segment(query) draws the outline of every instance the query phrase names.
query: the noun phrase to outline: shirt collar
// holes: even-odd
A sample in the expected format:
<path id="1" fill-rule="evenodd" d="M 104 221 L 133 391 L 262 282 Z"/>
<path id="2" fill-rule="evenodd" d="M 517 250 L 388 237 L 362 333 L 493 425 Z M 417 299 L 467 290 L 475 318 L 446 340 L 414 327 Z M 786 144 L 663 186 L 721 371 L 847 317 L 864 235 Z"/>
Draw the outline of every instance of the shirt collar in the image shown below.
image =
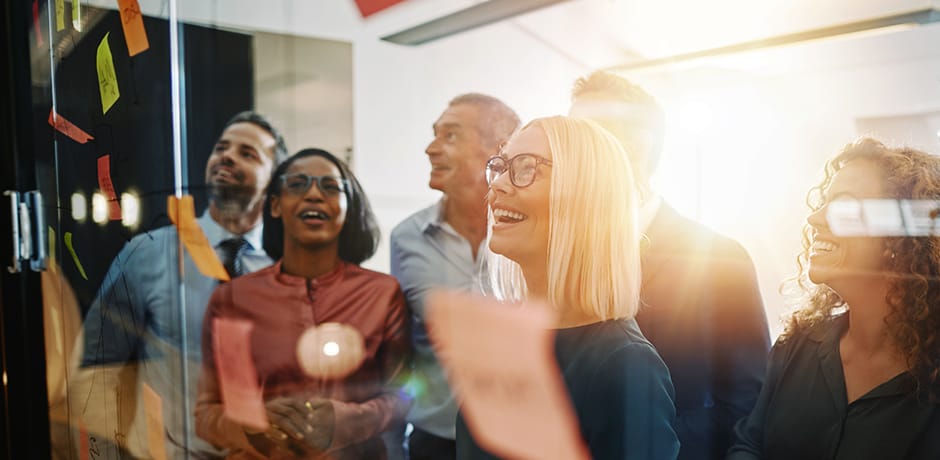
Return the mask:
<path id="1" fill-rule="evenodd" d="M 211 246 L 215 247 L 221 242 L 226 239 L 242 237 L 248 242 L 252 249 L 257 250 L 261 250 L 262 246 L 262 241 L 263 225 L 260 223 L 243 235 L 238 235 L 230 232 L 218 224 L 211 216 L 208 210 L 197 220 Z"/>
<path id="2" fill-rule="evenodd" d="M 443 202 L 444 198 L 442 198 L 433 205 L 426 209 L 426 212 L 420 214 L 418 218 L 419 219 L 418 224 L 420 229 L 424 232 L 431 228 L 441 228 L 446 223 L 443 218 Z"/>

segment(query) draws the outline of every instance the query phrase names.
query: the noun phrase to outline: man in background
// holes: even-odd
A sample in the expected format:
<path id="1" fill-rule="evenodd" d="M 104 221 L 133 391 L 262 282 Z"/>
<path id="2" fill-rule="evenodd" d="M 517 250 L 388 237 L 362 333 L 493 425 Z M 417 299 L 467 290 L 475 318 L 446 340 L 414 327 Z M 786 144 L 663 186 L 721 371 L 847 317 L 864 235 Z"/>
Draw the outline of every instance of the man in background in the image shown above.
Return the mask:
<path id="1" fill-rule="evenodd" d="M 444 193 L 438 202 L 412 215 L 396 226 L 391 235 L 391 271 L 401 284 L 413 316 L 412 331 L 415 354 L 413 376 L 409 385 L 414 391 L 414 402 L 408 418 L 413 428 L 408 440 L 410 460 L 456 458 L 455 430 L 457 407 L 443 372 L 430 344 L 424 324 L 425 296 L 433 287 L 472 290 L 477 279 L 479 259 L 487 230 L 487 210 L 484 200 L 488 187 L 485 177 L 485 164 L 491 156 L 498 154 L 500 146 L 518 128 L 520 121 L 514 111 L 501 101 L 488 95 L 469 93 L 454 98 L 432 127 L 434 138 L 425 150 L 431 165 L 429 187 Z"/>
<path id="2" fill-rule="evenodd" d="M 770 343 L 766 318 L 753 264 L 745 249 L 738 243 L 680 215 L 651 188 L 650 180 L 658 164 L 664 140 L 664 114 L 655 99 L 638 86 L 610 73 L 596 72 L 575 82 L 570 115 L 592 119 L 602 125 L 618 138 L 630 159 L 641 197 L 640 225 L 645 234 L 641 262 L 642 270 L 641 307 L 636 319 L 643 333 L 657 349 L 670 371 L 676 393 L 677 427 L 680 443 L 680 459 L 723 459 L 730 444 L 733 424 L 752 410 L 762 385 Z"/>
<path id="3" fill-rule="evenodd" d="M 72 414 L 80 419 L 90 434 L 107 440 L 101 458 L 117 458 L 127 452 L 137 458 L 151 458 L 146 419 L 142 387 L 145 383 L 161 397 L 167 458 L 217 458 L 222 454 L 195 436 L 193 417 L 197 382 L 201 361 L 202 320 L 210 297 L 219 281 L 199 273 L 189 253 L 184 251 L 182 279 L 180 273 L 178 234 L 174 226 L 166 226 L 137 236 L 127 243 L 112 263 L 84 322 L 81 366 L 70 388 Z M 206 184 L 209 195 L 208 210 L 196 221 L 232 277 L 264 268 L 273 263 L 262 247 L 262 219 L 265 187 L 275 166 L 289 155 L 283 137 L 263 116 L 252 112 L 241 112 L 229 121 L 215 144 L 206 166 Z M 180 289 L 184 294 L 185 308 L 180 308 Z"/>

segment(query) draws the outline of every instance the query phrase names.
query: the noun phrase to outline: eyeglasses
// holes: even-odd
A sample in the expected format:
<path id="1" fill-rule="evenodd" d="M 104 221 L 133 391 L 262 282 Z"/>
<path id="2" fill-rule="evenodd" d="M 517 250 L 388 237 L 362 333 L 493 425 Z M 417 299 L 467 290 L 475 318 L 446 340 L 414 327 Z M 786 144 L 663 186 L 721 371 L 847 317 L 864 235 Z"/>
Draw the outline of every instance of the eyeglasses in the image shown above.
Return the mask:
<path id="1" fill-rule="evenodd" d="M 529 153 L 521 153 L 508 160 L 502 155 L 493 156 L 489 159 L 486 165 L 486 175 L 487 183 L 491 185 L 498 177 L 508 170 L 510 174 L 510 180 L 513 185 L 518 188 L 528 187 L 534 182 L 538 165 L 542 164 L 548 166 L 552 165 L 551 161 L 535 154 Z"/>
<path id="2" fill-rule="evenodd" d="M 315 181 L 318 188 L 325 196 L 332 197 L 338 196 L 346 190 L 346 180 L 330 176 L 312 176 L 301 173 L 293 173 L 280 176 L 284 190 L 293 195 L 304 195 Z"/>

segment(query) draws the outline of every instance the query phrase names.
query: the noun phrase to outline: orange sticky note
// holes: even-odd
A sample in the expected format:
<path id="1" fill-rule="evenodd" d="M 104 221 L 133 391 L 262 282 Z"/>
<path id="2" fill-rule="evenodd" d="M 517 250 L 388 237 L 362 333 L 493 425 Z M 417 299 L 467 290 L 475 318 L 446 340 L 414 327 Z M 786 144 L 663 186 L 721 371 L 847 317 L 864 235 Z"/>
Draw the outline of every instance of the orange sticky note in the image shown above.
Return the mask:
<path id="1" fill-rule="evenodd" d="M 108 200 L 109 212 L 109 220 L 121 220 L 122 217 L 121 210 L 117 195 L 111 179 L 110 170 L 110 155 L 105 155 L 97 159 L 98 179 L 99 187 Z"/>
<path id="2" fill-rule="evenodd" d="M 72 239 L 72 232 L 65 232 L 64 237 L 64 242 L 67 249 L 70 253 L 75 264 L 81 276 L 86 280 L 89 280 L 86 274 L 75 250 L 73 246 Z"/>
<path id="3" fill-rule="evenodd" d="M 88 460 L 89 456 L 89 443 L 87 429 L 82 421 L 79 421 L 79 456 L 80 460 Z"/>
<path id="4" fill-rule="evenodd" d="M 552 318 L 548 307 L 533 304 L 522 308 L 508 306 L 486 298 L 453 292 L 432 292 L 427 299 L 427 321 L 428 329 L 461 406 L 461 410 L 469 428 L 481 446 L 497 455 L 509 458 L 572 459 L 586 459 L 590 456 L 580 435 L 576 417 L 554 357 Z M 486 330 L 486 340 L 481 340 L 478 333 Z"/>
<path id="5" fill-rule="evenodd" d="M 143 382 L 142 387 L 148 437 L 148 442 L 150 449 L 151 458 L 155 460 L 166 460 L 166 450 L 164 436 L 164 427 L 162 409 L 162 398 L 148 385 Z"/>
<path id="6" fill-rule="evenodd" d="M 207 276 L 225 281 L 231 280 L 217 254 L 208 241 L 197 221 L 195 215 L 193 198 L 189 194 L 178 199 L 174 196 L 168 197 L 168 215 L 177 229 L 179 236 L 200 272 Z"/>
<path id="7" fill-rule="evenodd" d="M 140 7 L 137 0 L 118 0 L 119 10 L 123 29 L 128 49 L 129 55 L 134 56 L 150 48 L 143 22 Z"/>
<path id="8" fill-rule="evenodd" d="M 50 109 L 50 113 L 48 119 L 48 123 L 58 131 L 79 143 L 84 144 L 95 138 L 93 137 L 67 120 L 63 117 L 56 113 L 54 109 Z"/>
<path id="9" fill-rule="evenodd" d="M 213 333 L 213 352 L 225 415 L 230 419 L 258 430 L 267 430 L 269 426 L 263 400 L 263 394 L 258 383 L 257 372 L 251 356 L 251 332 L 253 325 L 250 321 L 222 318 L 215 318 L 212 325 Z"/>
<path id="10" fill-rule="evenodd" d="M 120 97 L 120 92 L 113 62 L 112 54 L 109 43 L 109 36 L 110 32 L 107 32 L 99 44 L 96 55 L 96 64 L 100 95 L 102 106 L 103 114 L 106 114 L 109 110 Z"/>

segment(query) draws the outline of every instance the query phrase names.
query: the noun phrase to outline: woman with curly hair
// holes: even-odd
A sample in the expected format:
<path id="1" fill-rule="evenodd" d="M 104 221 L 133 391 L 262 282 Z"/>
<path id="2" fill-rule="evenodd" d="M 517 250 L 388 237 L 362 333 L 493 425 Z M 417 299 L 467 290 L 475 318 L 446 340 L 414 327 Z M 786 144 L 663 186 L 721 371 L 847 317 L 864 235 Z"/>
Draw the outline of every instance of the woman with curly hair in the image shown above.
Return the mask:
<path id="1" fill-rule="evenodd" d="M 873 209 L 872 200 L 893 200 L 899 211 L 905 200 L 940 200 L 940 158 L 910 148 L 890 149 L 874 139 L 865 138 L 848 145 L 826 165 L 824 180 L 810 191 L 808 202 L 812 211 L 805 226 L 797 282 L 804 295 L 804 306 L 792 316 L 786 331 L 773 348 L 764 387 L 752 413 L 737 424 L 735 445 L 730 449 L 728 459 L 940 459 L 940 272 L 940 239 L 935 231 L 913 232 L 909 221 L 907 235 L 876 230 L 886 227 L 864 211 Z"/>

